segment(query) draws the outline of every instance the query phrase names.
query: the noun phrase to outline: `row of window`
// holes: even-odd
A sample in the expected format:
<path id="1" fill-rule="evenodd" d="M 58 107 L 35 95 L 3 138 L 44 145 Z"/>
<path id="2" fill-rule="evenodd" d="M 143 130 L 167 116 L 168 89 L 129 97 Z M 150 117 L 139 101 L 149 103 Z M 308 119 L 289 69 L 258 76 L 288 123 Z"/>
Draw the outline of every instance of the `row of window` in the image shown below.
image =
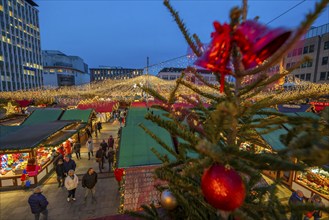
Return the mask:
<path id="1" fill-rule="evenodd" d="M 310 62 L 306 62 L 301 65 L 300 68 L 312 67 L 312 61 L 308 61 Z M 329 58 L 327 55 L 326 57 L 322 57 L 322 60 L 321 65 L 326 65 L 328 64 L 328 60 Z M 293 63 L 287 63 L 286 65 L 286 69 L 287 69 L 294 66 L 295 64 L 295 62 L 291 62 Z"/>
<path id="2" fill-rule="evenodd" d="M 307 73 L 305 74 L 296 74 L 295 77 L 301 79 L 302 80 L 311 81 L 311 73 Z"/>
<path id="3" fill-rule="evenodd" d="M 295 56 L 309 53 L 313 53 L 314 51 L 314 45 L 309 45 L 311 46 L 306 46 L 303 48 L 297 48 L 292 51 L 288 53 L 288 57 L 292 57 Z"/>
<path id="4" fill-rule="evenodd" d="M 165 80 L 175 80 L 179 78 L 181 76 L 175 75 L 162 75 L 161 78 Z M 203 76 L 204 80 L 208 82 L 216 81 L 216 77 L 213 77 Z"/>
<path id="5" fill-rule="evenodd" d="M 312 67 L 313 63 L 312 61 L 307 61 L 309 62 L 305 62 L 299 67 L 301 68 Z M 294 66 L 295 64 L 295 62 L 291 62 L 293 63 L 287 63 L 286 65 L 286 69 L 287 69 Z"/>
<path id="6" fill-rule="evenodd" d="M 321 72 L 320 75 L 320 80 L 329 80 L 329 72 Z"/>
<path id="7" fill-rule="evenodd" d="M 303 48 L 297 48 L 292 51 L 291 50 L 288 54 L 288 57 L 292 57 L 300 55 L 309 53 L 313 53 L 315 50 L 315 46 L 313 45 L 308 45 L 310 46 L 306 46 Z M 328 50 L 329 48 L 329 41 L 325 41 L 327 42 L 324 42 L 324 50 Z"/>

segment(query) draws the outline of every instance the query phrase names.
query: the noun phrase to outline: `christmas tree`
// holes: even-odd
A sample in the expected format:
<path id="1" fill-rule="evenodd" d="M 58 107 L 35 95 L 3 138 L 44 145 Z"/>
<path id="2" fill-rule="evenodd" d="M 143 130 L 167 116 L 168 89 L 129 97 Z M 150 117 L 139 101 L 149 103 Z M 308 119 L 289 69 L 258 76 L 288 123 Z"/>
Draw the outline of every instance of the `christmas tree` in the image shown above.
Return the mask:
<path id="1" fill-rule="evenodd" d="M 311 166 L 321 166 L 328 163 L 329 153 L 329 109 L 324 110 L 320 118 L 302 117 L 281 113 L 275 109 L 276 105 L 329 94 L 327 85 L 313 85 L 306 90 L 296 90 L 288 93 L 282 89 L 270 92 L 263 92 L 267 86 L 287 76 L 309 58 L 305 57 L 289 69 L 284 69 L 271 76 L 267 75 L 265 71 L 280 61 L 300 40 L 310 27 L 312 23 L 326 6 L 329 1 L 323 0 L 316 4 L 314 9 L 294 32 L 278 29 L 270 30 L 265 26 L 258 23 L 257 19 L 247 20 L 247 1 L 243 0 L 241 7 L 233 8 L 230 13 L 230 24 L 214 23 L 215 30 L 212 34 L 212 42 L 205 48 L 196 34 L 191 36 L 178 14 L 167 0 L 163 3 L 169 10 L 194 53 L 198 58 L 195 64 L 215 72 L 219 85 L 208 84 L 192 67 L 187 68 L 176 82 L 176 86 L 168 97 L 163 96 L 150 87 L 143 87 L 144 91 L 162 102 L 154 108 L 162 109 L 165 113 L 162 117 L 149 113 L 146 118 L 167 130 L 172 137 L 173 147 L 167 145 L 143 125 L 140 126 L 173 156 L 173 160 L 167 155 L 162 155 L 153 149 L 154 152 L 163 163 L 155 172 L 156 177 L 168 183 L 157 187 L 162 192 L 159 210 L 157 204 L 143 205 L 144 213 L 129 213 L 135 216 L 147 219 L 287 219 L 291 212 L 302 213 L 315 208 L 312 204 L 290 205 L 279 200 L 276 193 L 280 178 L 269 185 L 259 185 L 262 171 L 302 171 Z M 266 151 L 256 153 L 255 146 L 267 147 L 266 143 L 260 138 L 260 134 L 266 134 L 279 130 L 284 123 L 289 127 L 288 133 L 282 134 L 279 141 L 286 147 L 273 153 Z M 197 79 L 214 91 L 206 92 L 184 78 L 186 72 L 194 74 Z M 175 103 L 178 98 L 183 99 L 195 107 L 190 109 L 175 107 Z M 178 93 L 180 87 L 186 87 L 195 92 L 197 98 Z M 236 81 L 234 85 L 224 82 L 227 75 L 235 76 Z M 250 147 L 248 151 L 241 148 L 246 142 Z M 328 211 L 328 207 L 321 206 L 316 209 Z M 251 77 L 255 77 L 251 83 L 244 83 Z M 206 100 L 211 106 L 204 105 Z"/>

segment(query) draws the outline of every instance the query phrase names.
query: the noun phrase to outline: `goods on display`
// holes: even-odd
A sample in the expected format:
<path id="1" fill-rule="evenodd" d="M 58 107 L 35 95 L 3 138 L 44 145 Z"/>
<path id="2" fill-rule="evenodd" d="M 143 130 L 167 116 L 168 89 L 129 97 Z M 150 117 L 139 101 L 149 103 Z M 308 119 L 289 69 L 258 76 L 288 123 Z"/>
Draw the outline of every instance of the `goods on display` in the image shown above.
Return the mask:
<path id="1" fill-rule="evenodd" d="M 302 185 L 304 185 L 310 188 L 327 197 L 329 196 L 329 172 L 326 171 L 320 168 L 314 168 L 310 169 L 305 172 L 299 172 L 297 175 L 296 181 Z"/>
<path id="2" fill-rule="evenodd" d="M 17 153 L 13 154 L 1 154 L 0 157 L 0 176 L 5 175 L 10 172 L 12 171 L 13 174 L 20 175 L 25 168 L 27 164 L 27 160 L 29 157 L 29 153 Z"/>

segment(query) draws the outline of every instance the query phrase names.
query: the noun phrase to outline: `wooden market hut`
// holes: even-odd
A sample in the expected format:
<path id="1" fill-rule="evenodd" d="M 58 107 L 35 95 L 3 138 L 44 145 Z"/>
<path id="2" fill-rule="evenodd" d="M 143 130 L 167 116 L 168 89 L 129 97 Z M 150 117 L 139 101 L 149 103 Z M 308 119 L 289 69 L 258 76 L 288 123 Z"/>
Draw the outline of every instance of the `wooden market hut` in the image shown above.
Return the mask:
<path id="1" fill-rule="evenodd" d="M 329 187 L 329 172 L 325 171 L 322 167 L 313 167 L 308 169 L 304 172 L 286 171 L 268 171 L 264 170 L 263 173 L 267 176 L 273 179 L 280 179 L 286 186 L 292 190 L 301 190 L 307 198 L 309 198 L 316 194 L 320 195 L 326 205 L 329 205 L 329 193 L 326 187 Z M 286 123 L 281 125 L 281 128 L 266 134 L 262 134 L 263 129 L 256 128 L 256 131 L 259 132 L 261 137 L 271 149 L 273 153 L 281 150 L 287 148 L 280 140 L 281 135 L 287 134 L 293 127 L 290 124 Z M 306 117 L 316 119 L 320 119 L 319 115 L 317 115 L 311 112 L 297 112 L 293 113 L 283 113 L 288 116 L 301 117 Z M 257 115 L 258 118 L 266 119 L 266 116 L 262 115 Z M 295 158 L 291 158 L 292 162 L 296 160 Z"/>
<path id="2" fill-rule="evenodd" d="M 11 161 L 10 166 L 6 166 L 8 170 L 0 169 L 0 187 L 11 186 L 19 186 L 21 183 L 21 175 L 24 170 L 19 167 L 25 167 L 27 159 L 39 157 L 38 164 L 41 163 L 41 168 L 36 175 L 30 178 L 31 184 L 35 184 L 39 182 L 49 173 L 54 169 L 53 162 L 58 155 L 54 154 L 53 150 L 61 144 L 70 138 L 82 141 L 85 139 L 84 128 L 91 124 L 95 114 L 93 110 L 73 110 L 51 109 L 37 109 L 19 126 L 0 126 L 0 162 L 5 163 L 9 156 L 17 156 L 15 162 Z"/>
<path id="3" fill-rule="evenodd" d="M 43 142 L 50 138 L 57 132 L 67 127 L 70 127 L 78 122 L 72 121 L 54 121 L 39 124 L 18 126 L 18 129 L 5 135 L 0 137 L 0 153 L 2 156 L 2 163 L 5 163 L 4 155 L 26 155 L 18 161 L 14 161 L 9 166 L 6 171 L 9 171 L 5 173 L 3 172 L 0 178 L 0 187 L 7 186 L 17 186 L 21 184 L 21 180 L 20 180 L 23 169 L 19 168 L 17 165 L 25 163 L 28 158 L 32 158 L 37 157 L 38 153 L 42 154 L 41 161 L 39 161 L 41 164 L 41 169 L 36 176 L 30 179 L 32 184 L 34 184 L 38 182 L 50 172 L 53 168 L 52 161 L 55 158 L 51 158 L 51 149 L 44 148 L 42 145 Z"/>

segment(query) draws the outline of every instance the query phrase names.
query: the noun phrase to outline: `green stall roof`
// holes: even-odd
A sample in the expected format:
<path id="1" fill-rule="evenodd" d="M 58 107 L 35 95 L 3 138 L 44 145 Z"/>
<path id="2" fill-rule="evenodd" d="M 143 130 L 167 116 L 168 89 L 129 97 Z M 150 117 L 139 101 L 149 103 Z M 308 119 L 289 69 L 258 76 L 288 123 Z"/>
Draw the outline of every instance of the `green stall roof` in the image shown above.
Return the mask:
<path id="1" fill-rule="evenodd" d="M 21 128 L 23 127 L 19 126 L 4 126 L 0 125 L 0 137 L 5 136 L 20 129 Z"/>
<path id="2" fill-rule="evenodd" d="M 84 110 L 74 109 L 69 109 L 71 110 L 66 110 L 62 116 L 60 120 L 79 120 L 84 123 L 86 123 L 88 122 L 90 117 L 93 112 L 93 110 L 91 109 Z"/>
<path id="3" fill-rule="evenodd" d="M 169 158 L 172 158 L 171 154 L 169 153 L 159 144 L 140 127 L 137 125 L 141 123 L 144 125 L 160 138 L 163 141 L 169 146 L 172 146 L 172 143 L 170 135 L 166 130 L 158 126 L 150 121 L 145 119 L 144 117 L 147 112 L 147 108 L 131 108 L 128 113 L 127 118 L 127 122 L 126 127 L 123 127 L 121 135 L 120 144 L 119 167 L 127 167 L 147 165 L 156 164 L 160 164 L 161 162 L 155 155 L 151 150 L 151 148 L 155 148 L 161 155 L 168 154 Z M 156 109 L 152 109 L 155 115 L 161 115 L 163 111 Z"/>
<path id="4" fill-rule="evenodd" d="M 32 112 L 30 116 L 21 124 L 23 125 L 31 125 L 44 123 L 58 120 L 63 111 L 62 109 L 36 109 L 36 110 Z"/>
<path id="5" fill-rule="evenodd" d="M 34 149 L 32 148 L 36 147 L 48 138 L 60 130 L 71 124 L 77 122 L 71 121 L 55 121 L 53 122 L 48 122 L 39 124 L 35 124 L 23 126 L 21 126 L 22 128 L 16 131 L 11 133 L 4 137 L 0 137 L 0 151 L 13 150 Z"/>

